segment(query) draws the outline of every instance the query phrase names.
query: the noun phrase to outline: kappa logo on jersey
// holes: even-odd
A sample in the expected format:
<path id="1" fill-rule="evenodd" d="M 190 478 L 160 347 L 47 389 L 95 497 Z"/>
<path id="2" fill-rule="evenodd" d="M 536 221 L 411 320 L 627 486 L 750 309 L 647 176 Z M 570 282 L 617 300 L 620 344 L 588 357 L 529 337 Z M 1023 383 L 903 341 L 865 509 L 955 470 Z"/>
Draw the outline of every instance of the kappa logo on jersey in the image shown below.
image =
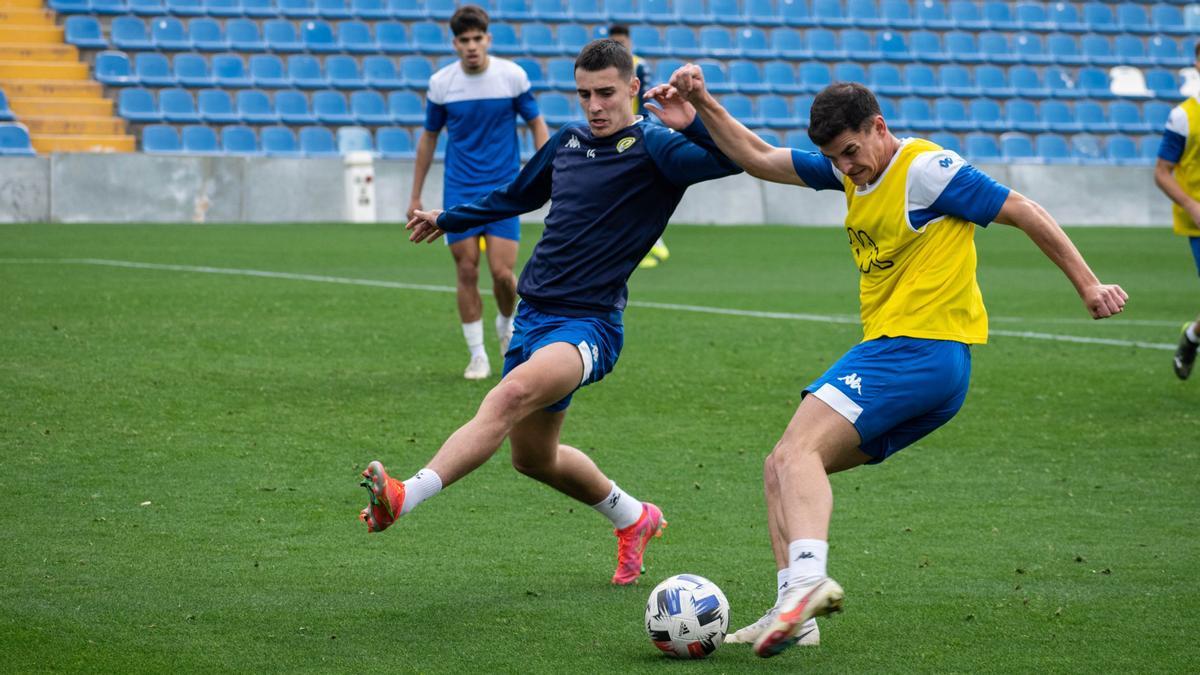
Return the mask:
<path id="1" fill-rule="evenodd" d="M 854 390 L 860 395 L 862 395 L 861 384 L 862 386 L 862 380 L 855 372 L 848 375 L 836 379 L 845 383 L 847 387 Z"/>
<path id="2" fill-rule="evenodd" d="M 855 230 L 848 227 L 847 230 L 852 251 L 860 272 L 869 273 L 875 268 L 882 270 L 890 268 L 894 265 L 893 261 L 880 259 L 880 252 L 878 246 L 865 230 Z"/>
<path id="3" fill-rule="evenodd" d="M 569 149 L 579 149 L 581 146 L 579 139 L 574 134 L 565 142 L 565 147 Z"/>
<path id="4" fill-rule="evenodd" d="M 626 150 L 630 148 L 635 143 L 637 139 L 631 136 L 630 137 L 626 137 L 619 140 L 616 146 L 617 152 L 622 153 Z"/>

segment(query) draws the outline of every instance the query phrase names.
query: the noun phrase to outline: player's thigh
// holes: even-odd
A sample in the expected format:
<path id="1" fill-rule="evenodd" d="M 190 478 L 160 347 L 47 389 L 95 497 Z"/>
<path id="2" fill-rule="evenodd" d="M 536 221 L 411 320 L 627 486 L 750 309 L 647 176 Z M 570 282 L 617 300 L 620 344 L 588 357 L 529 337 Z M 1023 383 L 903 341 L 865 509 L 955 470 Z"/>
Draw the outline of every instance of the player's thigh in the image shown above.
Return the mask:
<path id="1" fill-rule="evenodd" d="M 871 459 L 859 449 L 861 441 L 858 431 L 845 417 L 822 400 L 812 396 L 805 396 L 776 446 L 776 450 L 785 454 L 798 453 L 811 453 L 820 457 L 827 473 L 833 473 L 855 467 Z"/>
<path id="2" fill-rule="evenodd" d="M 488 263 L 493 275 L 498 275 L 502 273 L 512 273 L 517 261 L 519 246 L 519 241 L 489 234 L 486 237 L 486 252 Z"/>
<path id="3" fill-rule="evenodd" d="M 466 267 L 477 268 L 480 260 L 480 250 L 477 236 L 471 236 L 452 242 L 448 242 L 448 246 L 457 267 L 461 268 Z"/>
<path id="4" fill-rule="evenodd" d="M 515 390 L 511 395 L 523 401 L 522 406 L 528 408 L 527 413 L 550 406 L 568 396 L 579 386 L 584 374 L 584 364 L 579 350 L 575 345 L 564 342 L 554 342 L 538 348 L 523 362 L 506 372 L 498 388 L 506 387 Z"/>

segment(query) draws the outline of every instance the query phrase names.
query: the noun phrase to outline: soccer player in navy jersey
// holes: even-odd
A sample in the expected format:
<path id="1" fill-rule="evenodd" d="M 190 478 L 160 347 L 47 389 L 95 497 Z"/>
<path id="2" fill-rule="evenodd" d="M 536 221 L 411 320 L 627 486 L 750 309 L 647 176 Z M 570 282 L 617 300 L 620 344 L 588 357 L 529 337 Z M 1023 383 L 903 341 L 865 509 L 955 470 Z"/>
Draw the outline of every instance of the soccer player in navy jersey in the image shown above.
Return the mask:
<path id="1" fill-rule="evenodd" d="M 662 232 L 688 185 L 738 173 L 739 169 L 716 149 L 698 121 L 687 127 L 695 114 L 683 103 L 668 104 L 659 116 L 686 134 L 634 117 L 631 102 L 639 90 L 630 52 L 613 40 L 592 41 L 580 52 L 575 65 L 577 93 L 587 121 L 566 124 L 536 153 L 514 181 L 474 202 L 441 211 L 417 211 L 408 225 L 412 242 L 433 241 L 444 233 L 462 232 L 482 224 L 532 211 L 551 201 L 543 234 L 521 274 L 517 290 L 521 298 L 502 380 L 486 395 L 474 417 L 451 435 L 422 470 L 404 482 L 391 479 L 380 462 L 372 461 L 363 475 L 371 497 L 361 516 L 371 533 L 381 531 L 425 500 L 486 462 L 508 437 L 513 465 L 518 471 L 592 507 L 611 521 L 618 539 L 617 568 L 611 579 L 614 584 L 634 584 L 642 571 L 643 550 L 665 523 L 660 509 L 625 492 L 579 449 L 560 443 L 560 434 L 574 391 L 599 381 L 614 367 L 624 342 L 622 315 L 627 299 L 627 280 Z"/>
<path id="2" fill-rule="evenodd" d="M 1095 320 L 1121 313 L 1128 296 L 1118 285 L 1101 283 L 1062 229 L 1042 207 L 977 170 L 953 152 L 921 138 L 898 138 L 890 132 L 874 94 L 859 83 L 839 82 L 826 87 L 813 99 L 809 136 L 821 153 L 772 147 L 739 123 L 706 91 L 702 69 L 690 63 L 674 72 L 669 84 L 646 93 L 660 100 L 679 95 L 692 102 L 718 147 L 756 178 L 846 194 L 845 235 L 859 275 L 863 340 L 802 391 L 802 402 L 763 466 L 768 528 L 777 567 L 777 602 L 762 618 L 727 637 L 727 642 L 752 642 L 756 655 L 769 658 L 796 644 L 816 644 L 819 634 L 814 618 L 841 610 L 843 588 L 827 575 L 828 533 L 834 500 L 828 474 L 882 462 L 947 423 L 963 405 L 970 379 L 971 345 L 987 342 L 987 317 L 976 276 L 975 230 L 994 221 L 1019 228 L 1062 270 Z"/>
<path id="3" fill-rule="evenodd" d="M 490 56 L 489 16 L 483 9 L 473 4 L 459 7 L 449 21 L 458 61 L 442 68 L 431 77 L 427 97 L 425 129 L 418 143 L 408 218 L 423 207 L 421 193 L 442 128 L 449 132 L 444 171 L 443 205 L 447 207 L 470 202 L 511 181 L 520 170 L 520 151 L 515 118 L 519 115 L 531 129 L 537 148 L 548 139 L 548 130 L 530 91 L 531 85 L 524 70 L 511 61 Z M 517 217 L 480 224 L 467 231 L 446 236 L 457 270 L 457 305 L 470 358 L 463 377 L 474 380 L 490 377 L 491 367 L 484 345 L 481 298 L 478 288 L 481 237 L 485 237 L 487 257 L 498 311 L 495 323 L 501 356 L 506 352 L 512 331 L 512 317 L 516 301 L 516 282 L 513 271 L 517 258 L 520 229 Z"/>

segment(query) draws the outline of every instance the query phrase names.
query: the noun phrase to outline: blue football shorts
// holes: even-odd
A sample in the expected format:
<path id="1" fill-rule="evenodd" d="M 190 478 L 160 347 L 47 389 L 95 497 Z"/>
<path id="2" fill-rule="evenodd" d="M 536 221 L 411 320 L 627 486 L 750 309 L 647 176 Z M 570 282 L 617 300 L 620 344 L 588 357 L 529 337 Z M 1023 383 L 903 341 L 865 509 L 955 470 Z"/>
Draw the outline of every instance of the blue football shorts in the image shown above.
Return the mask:
<path id="1" fill-rule="evenodd" d="M 830 406 L 854 425 L 861 438 L 861 450 L 872 458 L 868 463 L 878 463 L 930 433 L 950 420 L 962 406 L 968 389 L 971 366 L 970 348 L 967 344 L 953 341 L 898 337 L 876 339 L 858 344 L 804 390 L 803 395 L 813 395 Z"/>
<path id="2" fill-rule="evenodd" d="M 517 309 L 512 339 L 504 361 L 503 376 L 530 359 L 537 350 L 552 343 L 563 342 L 575 345 L 583 359 L 583 374 L 577 389 L 599 381 L 614 368 L 623 345 L 622 312 L 616 311 L 605 317 L 569 317 L 542 312 L 522 302 Z M 545 409 L 551 412 L 563 411 L 569 406 L 574 392 Z"/>
<path id="3" fill-rule="evenodd" d="M 484 225 L 459 233 L 446 233 L 445 238 L 446 244 L 450 245 L 469 238 L 486 235 L 496 236 L 516 241 L 520 239 L 519 217 L 513 217 Z M 444 208 L 470 203 L 489 194 L 495 188 L 457 188 L 445 187 L 443 200 Z M 495 187 L 504 187 L 501 185 Z"/>
<path id="4" fill-rule="evenodd" d="M 1200 273 L 1200 237 L 1190 237 L 1189 240 L 1191 248 L 1197 268 L 1198 273 Z"/>

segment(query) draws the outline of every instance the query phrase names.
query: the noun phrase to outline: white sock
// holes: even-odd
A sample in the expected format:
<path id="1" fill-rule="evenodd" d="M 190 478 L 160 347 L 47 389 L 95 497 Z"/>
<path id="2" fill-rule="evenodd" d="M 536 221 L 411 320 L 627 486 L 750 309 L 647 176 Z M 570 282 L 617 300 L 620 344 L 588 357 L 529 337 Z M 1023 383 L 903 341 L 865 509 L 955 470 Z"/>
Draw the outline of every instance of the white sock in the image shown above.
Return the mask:
<path id="1" fill-rule="evenodd" d="M 511 338 L 513 330 L 513 317 L 498 313 L 495 320 L 495 326 L 498 336 Z"/>
<path id="2" fill-rule="evenodd" d="M 462 324 L 463 335 L 466 341 L 472 359 L 482 356 L 486 359 L 486 352 L 483 346 L 483 327 L 482 320 L 478 320 L 474 322 Z"/>
<path id="3" fill-rule="evenodd" d="M 1200 343 L 1200 335 L 1197 336 L 1196 329 L 1200 322 L 1194 322 L 1189 325 L 1186 331 L 1187 339 L 1194 344 Z"/>
<path id="4" fill-rule="evenodd" d="M 405 489 L 405 496 L 402 508 L 401 515 L 407 514 L 422 502 L 438 493 L 442 488 L 442 482 L 440 476 L 435 472 L 429 469 L 422 469 L 409 479 L 403 482 Z"/>
<path id="5" fill-rule="evenodd" d="M 641 516 L 643 511 L 642 503 L 623 491 L 616 483 L 612 481 L 612 489 L 609 495 L 602 501 L 591 507 L 609 519 L 616 529 L 623 529 L 636 523 Z"/>
<path id="6" fill-rule="evenodd" d="M 780 606 L 783 597 L 789 587 L 790 568 L 785 568 L 777 571 L 777 598 L 775 606 Z"/>
<path id="7" fill-rule="evenodd" d="M 828 545 L 826 541 L 811 539 L 800 539 L 789 543 L 789 583 L 793 586 L 805 587 L 815 583 L 826 576 L 826 563 L 828 552 Z"/>

